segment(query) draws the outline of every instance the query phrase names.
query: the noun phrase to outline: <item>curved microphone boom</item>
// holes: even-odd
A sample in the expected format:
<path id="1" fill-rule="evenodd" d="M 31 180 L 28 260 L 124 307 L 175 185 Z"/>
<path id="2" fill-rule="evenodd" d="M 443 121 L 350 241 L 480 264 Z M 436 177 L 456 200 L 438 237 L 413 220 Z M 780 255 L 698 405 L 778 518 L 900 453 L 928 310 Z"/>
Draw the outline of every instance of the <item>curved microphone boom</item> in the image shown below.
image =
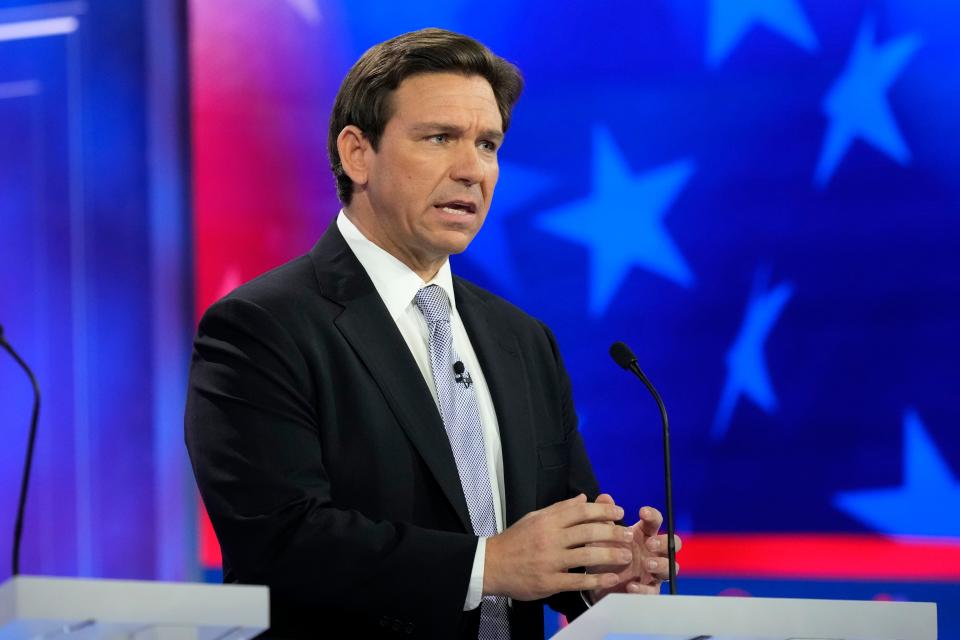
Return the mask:
<path id="1" fill-rule="evenodd" d="M 622 342 L 617 342 L 610 346 L 610 355 L 617 364 L 624 369 L 631 372 L 638 377 L 653 397 L 660 411 L 662 423 L 665 479 L 666 505 L 665 506 L 667 525 L 668 557 L 670 583 L 669 588 L 671 596 L 676 594 L 676 555 L 672 495 L 669 427 L 668 418 L 665 406 L 659 394 L 651 382 L 639 367 L 636 357 L 628 346 Z"/>
<path id="2" fill-rule="evenodd" d="M 35 442 L 40 404 L 40 392 L 38 384 L 33 373 L 25 362 L 5 339 L 2 325 L 0 325 L 0 346 L 6 350 L 27 374 L 33 387 L 34 399 L 28 443 L 19 499 L 15 526 L 12 559 L 12 575 L 16 577 L 19 573 L 19 558 L 25 508 Z"/>

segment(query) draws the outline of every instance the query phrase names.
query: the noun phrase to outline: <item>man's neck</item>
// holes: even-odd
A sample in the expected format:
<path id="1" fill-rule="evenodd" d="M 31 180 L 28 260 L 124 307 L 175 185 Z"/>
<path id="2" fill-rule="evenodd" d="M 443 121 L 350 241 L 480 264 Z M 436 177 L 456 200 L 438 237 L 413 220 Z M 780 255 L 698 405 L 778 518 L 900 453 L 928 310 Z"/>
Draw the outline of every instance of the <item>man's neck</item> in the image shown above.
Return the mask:
<path id="1" fill-rule="evenodd" d="M 342 210 L 346 216 L 365 238 L 397 259 L 419 276 L 425 282 L 429 282 L 435 277 L 448 258 L 444 257 L 434 260 L 420 259 L 412 252 L 406 251 L 395 243 L 391 242 L 389 236 L 377 225 L 373 216 L 358 215 L 358 213 L 345 206 Z"/>

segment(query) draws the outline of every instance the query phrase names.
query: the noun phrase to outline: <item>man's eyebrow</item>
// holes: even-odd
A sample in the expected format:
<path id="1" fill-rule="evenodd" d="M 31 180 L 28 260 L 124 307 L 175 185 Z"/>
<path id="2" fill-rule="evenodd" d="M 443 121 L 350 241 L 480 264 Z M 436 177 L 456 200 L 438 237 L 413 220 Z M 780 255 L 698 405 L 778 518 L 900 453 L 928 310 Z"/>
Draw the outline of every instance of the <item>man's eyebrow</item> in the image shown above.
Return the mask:
<path id="1" fill-rule="evenodd" d="M 489 129 L 481 132 L 480 137 L 492 140 L 498 143 L 504 139 L 504 134 L 502 131 L 494 129 Z"/>
<path id="2" fill-rule="evenodd" d="M 424 122 L 415 124 L 411 128 L 414 133 L 446 133 L 460 135 L 464 134 L 464 128 L 450 123 L 436 122 Z M 480 138 L 489 139 L 499 142 L 504 138 L 503 132 L 496 129 L 487 129 L 480 132 Z"/>

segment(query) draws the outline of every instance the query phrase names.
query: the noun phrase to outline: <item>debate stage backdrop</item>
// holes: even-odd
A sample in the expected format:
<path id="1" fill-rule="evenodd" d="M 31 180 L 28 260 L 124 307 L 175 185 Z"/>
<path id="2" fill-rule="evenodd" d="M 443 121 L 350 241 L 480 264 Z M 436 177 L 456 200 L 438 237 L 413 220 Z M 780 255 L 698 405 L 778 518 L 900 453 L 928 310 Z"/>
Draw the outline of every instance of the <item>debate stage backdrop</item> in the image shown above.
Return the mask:
<path id="1" fill-rule="evenodd" d="M 522 306 L 554 328 L 570 372 L 583 435 L 602 486 L 631 510 L 664 502 L 660 432 L 656 408 L 639 383 L 613 364 L 606 351 L 613 340 L 628 341 L 665 398 L 671 417 L 676 518 L 683 540 L 680 593 L 937 601 L 942 638 L 960 637 L 960 146 L 960 6 L 949 0 L 695 0 L 581 3 L 513 2 L 335 2 L 331 0 L 194 0 L 189 5 L 191 175 L 173 166 L 192 193 L 192 216 L 175 229 L 145 223 L 136 239 L 159 250 L 137 263 L 138 250 L 79 279 L 76 270 L 104 255 L 93 250 L 77 257 L 68 216 L 55 199 L 41 206 L 64 229 L 36 229 L 23 142 L 0 146 L 0 206 L 7 231 L 0 238 L 0 319 L 31 361 L 48 361 L 41 381 L 53 398 L 85 372 L 107 394 L 106 368 L 135 390 L 112 394 L 96 417 L 124 424 L 114 449 L 88 414 L 81 430 L 72 411 L 46 416 L 40 428 L 69 435 L 69 452 L 48 435 L 37 479 L 30 558 L 48 571 L 152 577 L 184 556 L 216 580 L 220 557 L 212 534 L 173 450 L 182 354 L 194 321 L 211 302 L 246 280 L 309 249 L 339 209 L 325 151 L 327 118 L 340 78 L 366 47 L 404 31 L 435 25 L 469 33 L 520 67 L 528 81 L 500 155 L 501 177 L 485 227 L 466 253 L 453 259 L 454 271 Z M 0 362 L 0 412 L 6 432 L 19 432 L 28 414 L 27 388 L 11 363 Z M 0 64 L 0 132 L 23 137 L 34 103 L 3 87 L 25 80 Z M 134 446 L 154 452 L 140 463 L 152 480 L 54 491 L 141 454 Z M 111 354 L 78 350 L 75 342 L 112 345 L 117 335 L 89 336 L 81 320 L 108 317 L 113 331 L 144 344 L 153 357 L 132 363 L 126 347 Z M 21 440 L 4 434 L 2 509 L 11 513 Z M 74 248 L 73 268 L 37 258 L 36 246 L 57 241 Z M 119 109 L 114 118 L 153 121 L 156 105 L 148 99 Z M 130 538 L 157 559 L 150 566 L 107 561 L 131 549 Z M 175 539 L 156 529 L 168 512 L 179 522 L 199 534 Z M 55 491 L 63 491 L 72 515 L 53 532 Z M 150 519 L 132 523 L 136 495 L 152 495 Z M 80 363 L 48 353 L 61 332 Z M 115 291 L 104 284 L 139 274 L 145 285 Z M 88 140 L 85 153 L 104 162 L 107 153 L 100 139 Z M 84 456 L 94 435 L 105 451 L 94 463 Z M 170 187 L 146 161 L 144 183 Z M 95 232 L 109 235 L 129 219 L 105 220 Z M 139 186 L 128 192 L 150 203 L 156 188 Z M 118 234 L 102 251 L 120 252 L 129 238 Z M 58 315 L 60 295 L 83 309 Z M 193 321 L 152 313 L 172 305 Z M 104 545 L 103 520 L 114 534 L 115 548 Z M 149 72 L 139 79 L 148 97 L 155 78 Z M 158 267 L 156 257 L 173 252 L 175 264 Z M 0 42 L 0 63 L 18 55 Z M 153 402 L 153 414 L 123 419 Z M 168 272 L 181 289 L 163 289 Z M 138 338 L 145 321 L 157 326 Z"/>

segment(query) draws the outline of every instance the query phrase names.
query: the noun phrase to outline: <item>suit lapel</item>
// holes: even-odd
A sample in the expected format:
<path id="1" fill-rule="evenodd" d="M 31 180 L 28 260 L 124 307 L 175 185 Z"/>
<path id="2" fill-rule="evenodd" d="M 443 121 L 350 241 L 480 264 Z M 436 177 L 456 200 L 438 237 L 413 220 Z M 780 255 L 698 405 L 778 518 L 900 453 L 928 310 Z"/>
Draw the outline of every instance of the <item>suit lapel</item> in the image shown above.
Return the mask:
<path id="1" fill-rule="evenodd" d="M 482 299 L 455 279 L 454 286 L 458 310 L 478 358 L 491 393 L 498 421 L 503 453 L 506 506 L 505 524 L 509 526 L 536 507 L 536 474 L 537 464 L 534 433 L 529 405 L 531 396 L 524 362 L 521 357 L 517 337 L 503 318 L 490 312 Z"/>
<path id="2" fill-rule="evenodd" d="M 333 323 L 355 351 L 382 392 L 398 421 L 436 479 L 456 512 L 465 530 L 472 531 L 469 515 L 452 451 L 437 407 L 409 349 L 368 276 L 346 243 L 334 221 L 311 252 L 322 295 L 344 307 Z"/>

